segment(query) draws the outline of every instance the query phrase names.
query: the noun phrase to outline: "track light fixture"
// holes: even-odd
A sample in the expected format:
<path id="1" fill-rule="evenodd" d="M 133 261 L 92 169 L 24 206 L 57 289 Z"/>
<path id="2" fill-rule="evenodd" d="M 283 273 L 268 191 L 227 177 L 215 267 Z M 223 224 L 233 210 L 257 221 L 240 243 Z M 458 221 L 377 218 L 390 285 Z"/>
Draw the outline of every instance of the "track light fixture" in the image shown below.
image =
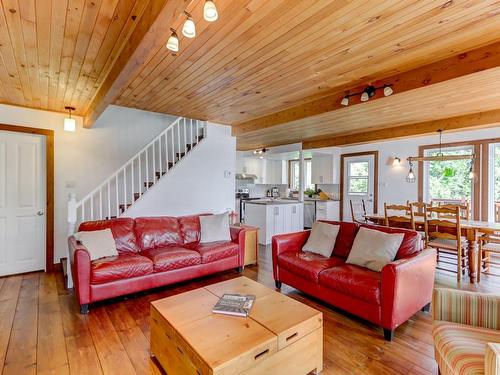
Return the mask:
<path id="1" fill-rule="evenodd" d="M 218 18 L 218 13 L 214 1 L 208 0 L 206 0 L 204 7 L 204 19 L 209 22 L 213 22 L 217 20 Z"/>
<path id="2" fill-rule="evenodd" d="M 175 30 L 171 28 L 172 33 L 168 40 L 166 45 L 167 49 L 168 49 L 174 52 L 178 52 L 179 50 L 179 39 L 177 35 Z"/>
<path id="3" fill-rule="evenodd" d="M 392 84 L 385 84 L 382 86 L 376 87 L 370 84 L 362 91 L 349 94 L 347 94 L 344 96 L 340 103 L 343 106 L 349 106 L 349 98 L 354 96 L 361 95 L 360 98 L 361 102 L 365 102 L 367 101 L 376 94 L 377 90 L 383 90 L 384 96 L 389 96 L 393 94 Z"/>
<path id="4" fill-rule="evenodd" d="M 186 21 L 185 21 L 182 29 L 182 33 L 185 37 L 190 38 L 194 38 L 196 35 L 196 29 L 195 24 L 190 14 L 186 12 L 184 12 L 187 17 Z"/>
<path id="5" fill-rule="evenodd" d="M 257 150 L 253 151 L 253 154 L 257 156 L 257 155 L 262 159 L 264 154 L 268 151 L 267 150 L 266 148 L 264 148 Z"/>

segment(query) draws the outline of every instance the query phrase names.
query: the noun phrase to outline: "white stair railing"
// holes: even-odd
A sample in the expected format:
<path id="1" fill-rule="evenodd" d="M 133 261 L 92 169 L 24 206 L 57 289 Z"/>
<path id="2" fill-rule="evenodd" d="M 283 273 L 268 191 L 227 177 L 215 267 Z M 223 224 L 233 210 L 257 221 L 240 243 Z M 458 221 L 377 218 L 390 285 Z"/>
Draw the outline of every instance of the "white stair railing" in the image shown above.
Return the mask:
<path id="1" fill-rule="evenodd" d="M 84 221 L 103 220 L 119 217 L 131 207 L 136 201 L 140 199 L 166 174 L 173 168 L 207 136 L 207 124 L 203 121 L 179 117 L 160 134 L 96 188 L 78 202 L 74 194 L 70 194 L 68 202 L 68 235 L 73 234 L 77 229 L 79 224 Z M 68 262 L 68 287 L 72 287 L 70 268 Z"/>

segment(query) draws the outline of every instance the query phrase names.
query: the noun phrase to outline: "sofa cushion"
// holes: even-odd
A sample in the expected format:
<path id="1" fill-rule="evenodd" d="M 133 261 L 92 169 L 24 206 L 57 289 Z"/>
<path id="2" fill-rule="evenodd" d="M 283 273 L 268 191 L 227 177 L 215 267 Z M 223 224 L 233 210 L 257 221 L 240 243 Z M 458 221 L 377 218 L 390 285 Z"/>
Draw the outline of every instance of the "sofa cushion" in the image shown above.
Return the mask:
<path id="1" fill-rule="evenodd" d="M 333 255 L 344 258 L 347 258 L 349 254 L 356 235 L 359 228 L 359 224 L 355 223 L 348 222 L 330 221 L 323 221 L 331 224 L 340 226 L 338 235 L 337 236 L 333 252 Z"/>
<path id="2" fill-rule="evenodd" d="M 78 232 L 74 234 L 75 239 L 81 243 L 86 248 L 89 253 L 91 260 L 95 260 L 101 258 L 111 256 L 115 256 L 119 255 L 119 254 L 116 248 L 116 244 L 111 231 L 109 228 L 104 230 L 94 231 L 86 231 Z"/>
<path id="3" fill-rule="evenodd" d="M 87 231 L 96 231 L 108 229 L 111 229 L 116 246 L 117 251 L 120 253 L 136 253 L 140 251 L 137 242 L 134 230 L 135 223 L 133 219 L 129 218 L 118 218 L 109 220 L 90 221 L 84 222 L 79 225 L 78 232 Z"/>
<path id="4" fill-rule="evenodd" d="M 336 291 L 359 299 L 372 304 L 380 305 L 381 301 L 380 295 L 381 275 L 379 272 L 372 271 L 368 269 L 354 265 L 346 265 L 348 264 L 327 269 L 319 274 L 319 284 Z"/>
<path id="5" fill-rule="evenodd" d="M 199 217 L 209 215 L 211 214 L 202 214 L 198 215 L 183 216 L 178 218 L 179 225 L 184 245 L 197 245 L 199 243 L 201 234 L 200 223 Z M 187 247 L 193 247 L 189 246 Z"/>
<path id="6" fill-rule="evenodd" d="M 195 250 L 200 253 L 201 257 L 202 263 L 208 263 L 238 255 L 239 251 L 239 245 L 233 242 L 229 241 L 216 241 L 218 242 L 205 243 L 196 245 Z"/>
<path id="7" fill-rule="evenodd" d="M 399 228 L 394 228 L 374 225 L 362 224 L 361 226 L 371 229 L 375 229 L 387 233 L 392 233 L 394 234 L 399 233 L 403 233 L 404 237 L 402 242 L 399 248 L 395 258 L 396 260 L 405 258 L 421 250 L 420 241 L 421 241 L 420 236 L 417 232 L 412 230 Z"/>
<path id="8" fill-rule="evenodd" d="M 170 247 L 151 249 L 141 252 L 142 255 L 148 258 L 153 262 L 154 272 L 162 272 L 196 265 L 201 263 L 201 256 L 197 251 L 191 250 L 185 248 L 172 246 Z"/>
<path id="9" fill-rule="evenodd" d="M 153 262 L 146 257 L 135 254 L 119 254 L 121 255 L 110 257 L 102 258 L 91 262 L 91 284 L 98 284 L 105 283 L 117 280 L 130 278 L 147 275 L 153 273 Z"/>
<path id="10" fill-rule="evenodd" d="M 330 257 L 332 255 L 335 243 L 339 230 L 340 226 L 322 222 L 317 221 L 314 222 L 308 239 L 306 243 L 302 248 L 303 252 L 304 251 L 315 253 L 326 257 Z"/>
<path id="11" fill-rule="evenodd" d="M 441 321 L 434 321 L 433 336 L 436 354 L 436 358 L 443 374 L 483 374 L 485 366 L 485 352 L 487 343 L 500 343 L 500 331 L 489 329 Z"/>
<path id="12" fill-rule="evenodd" d="M 135 219 L 136 224 L 135 228 L 137 237 L 137 241 L 142 251 L 150 249 L 161 248 L 169 246 L 182 245 L 182 239 L 178 221 L 176 217 L 143 217 Z"/>
<path id="13" fill-rule="evenodd" d="M 231 239 L 229 223 L 229 216 L 228 212 L 220 214 L 203 216 L 199 217 L 200 223 L 200 243 L 206 243 L 222 241 L 230 241 Z"/>
<path id="14" fill-rule="evenodd" d="M 341 258 L 333 256 L 329 258 L 318 254 L 301 251 L 297 252 L 284 252 L 278 256 L 278 266 L 290 272 L 317 283 L 320 272 L 332 267 L 344 264 L 345 261 Z"/>

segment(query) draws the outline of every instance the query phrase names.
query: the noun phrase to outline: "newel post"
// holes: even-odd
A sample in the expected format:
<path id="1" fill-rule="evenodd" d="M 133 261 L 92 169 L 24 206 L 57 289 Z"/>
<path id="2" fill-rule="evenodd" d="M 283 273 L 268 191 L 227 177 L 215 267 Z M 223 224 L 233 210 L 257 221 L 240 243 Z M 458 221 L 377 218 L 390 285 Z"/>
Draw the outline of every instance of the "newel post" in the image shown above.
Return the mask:
<path id="1" fill-rule="evenodd" d="M 67 203 L 68 210 L 68 214 L 67 218 L 68 224 L 68 237 L 74 234 L 77 220 L 77 208 L 76 193 L 70 193 L 68 199 L 68 205 Z M 67 274 L 67 288 L 73 288 L 73 284 L 71 268 L 71 263 L 70 259 L 71 255 L 68 246 L 67 263 L 67 268 L 66 266 Z"/>

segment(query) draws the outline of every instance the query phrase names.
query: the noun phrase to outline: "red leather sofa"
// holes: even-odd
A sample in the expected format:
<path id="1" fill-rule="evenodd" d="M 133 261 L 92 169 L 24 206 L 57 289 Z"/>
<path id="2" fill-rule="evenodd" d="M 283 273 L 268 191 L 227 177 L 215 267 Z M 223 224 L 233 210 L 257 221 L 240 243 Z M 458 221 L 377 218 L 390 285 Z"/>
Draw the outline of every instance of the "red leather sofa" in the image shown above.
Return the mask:
<path id="1" fill-rule="evenodd" d="M 274 280 L 278 289 L 284 283 L 326 302 L 383 327 L 385 340 L 391 341 L 396 328 L 421 309 L 428 312 L 432 298 L 436 260 L 436 253 L 434 249 L 421 250 L 419 244 L 420 238 L 418 233 L 410 230 L 344 222 L 324 221 L 340 226 L 332 256 L 328 258 L 301 250 L 309 237 L 310 231 L 305 231 L 274 236 L 272 242 Z M 380 273 L 365 268 L 345 263 L 360 226 L 391 233 L 404 233 L 404 239 L 397 253 L 395 261 L 385 266 Z"/>
<path id="2" fill-rule="evenodd" d="M 79 227 L 79 231 L 89 231 L 111 229 L 119 255 L 91 261 L 87 249 L 72 236 L 69 237 L 70 261 L 75 289 L 82 313 L 87 313 L 90 303 L 199 277 L 234 268 L 242 269 L 244 260 L 244 229 L 231 227 L 231 241 L 224 241 L 200 244 L 200 226 L 199 215 L 181 217 L 164 217 L 122 218 L 100 221 L 83 222 Z"/>

